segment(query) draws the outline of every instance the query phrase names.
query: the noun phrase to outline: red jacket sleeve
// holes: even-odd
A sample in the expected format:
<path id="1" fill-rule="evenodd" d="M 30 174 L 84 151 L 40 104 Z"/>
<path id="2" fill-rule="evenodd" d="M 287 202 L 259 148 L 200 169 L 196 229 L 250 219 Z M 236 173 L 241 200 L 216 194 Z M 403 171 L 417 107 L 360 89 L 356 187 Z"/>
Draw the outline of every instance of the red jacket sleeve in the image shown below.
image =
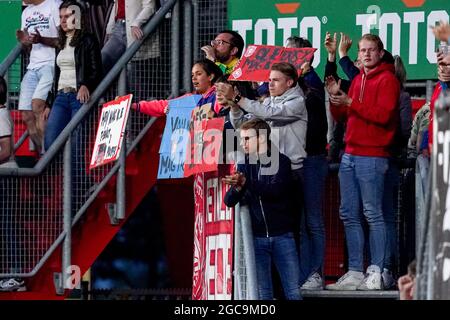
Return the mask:
<path id="1" fill-rule="evenodd" d="M 138 111 L 151 116 L 154 117 L 160 117 L 165 115 L 164 110 L 167 106 L 168 106 L 169 102 L 168 100 L 152 100 L 150 101 L 140 101 L 139 104 L 133 104 L 132 107 Z"/>

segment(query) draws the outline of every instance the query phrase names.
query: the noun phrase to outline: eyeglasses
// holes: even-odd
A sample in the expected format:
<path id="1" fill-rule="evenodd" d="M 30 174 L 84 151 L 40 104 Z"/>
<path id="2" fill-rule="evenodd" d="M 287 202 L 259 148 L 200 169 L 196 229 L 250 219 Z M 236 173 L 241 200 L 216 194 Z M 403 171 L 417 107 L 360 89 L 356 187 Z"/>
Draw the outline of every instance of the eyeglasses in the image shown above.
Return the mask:
<path id="1" fill-rule="evenodd" d="M 231 47 L 232 43 L 219 39 L 215 40 L 212 40 L 211 42 L 211 46 L 219 45 L 221 46 L 225 44 L 229 44 Z"/>
<path id="2" fill-rule="evenodd" d="M 240 137 L 241 141 L 248 142 L 252 137 L 256 137 L 258 135 L 252 135 L 254 136 L 250 136 Z"/>

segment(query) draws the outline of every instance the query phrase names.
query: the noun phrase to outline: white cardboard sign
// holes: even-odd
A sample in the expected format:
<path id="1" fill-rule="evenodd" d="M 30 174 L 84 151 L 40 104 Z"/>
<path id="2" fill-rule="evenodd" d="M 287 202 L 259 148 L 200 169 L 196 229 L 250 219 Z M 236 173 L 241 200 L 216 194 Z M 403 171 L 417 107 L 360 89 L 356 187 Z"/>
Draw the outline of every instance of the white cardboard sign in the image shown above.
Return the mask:
<path id="1" fill-rule="evenodd" d="M 108 163 L 117 160 L 120 154 L 124 133 L 130 108 L 132 99 L 132 94 L 120 97 L 112 101 L 107 102 L 103 106 L 98 126 L 94 148 L 89 168 L 91 169 Z"/>

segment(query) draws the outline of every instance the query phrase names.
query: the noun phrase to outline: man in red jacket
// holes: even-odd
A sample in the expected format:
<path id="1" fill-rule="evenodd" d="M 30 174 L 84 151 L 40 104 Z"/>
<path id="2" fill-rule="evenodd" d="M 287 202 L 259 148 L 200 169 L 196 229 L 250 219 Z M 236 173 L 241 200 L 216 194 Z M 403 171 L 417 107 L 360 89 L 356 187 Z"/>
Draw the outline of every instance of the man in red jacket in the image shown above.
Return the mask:
<path id="1" fill-rule="evenodd" d="M 351 84 L 348 95 L 343 92 L 333 78 L 327 78 L 327 89 L 330 94 L 331 112 L 337 121 L 347 117 L 346 142 L 346 148 L 340 165 L 339 174 L 341 196 L 340 217 L 344 224 L 349 260 L 349 271 L 335 283 L 327 286 L 328 290 L 379 290 L 383 289 L 381 273 L 383 269 L 385 243 L 386 239 L 385 223 L 383 218 L 382 203 L 385 173 L 388 167 L 388 158 L 398 122 L 398 104 L 400 85 L 394 74 L 394 66 L 380 61 L 384 54 L 383 43 L 377 35 L 366 34 L 359 41 L 359 58 L 363 66 L 359 75 L 355 77 Z M 370 263 L 365 276 L 363 267 L 364 239 L 363 224 L 360 207 L 362 202 L 364 216 L 369 226 Z"/>

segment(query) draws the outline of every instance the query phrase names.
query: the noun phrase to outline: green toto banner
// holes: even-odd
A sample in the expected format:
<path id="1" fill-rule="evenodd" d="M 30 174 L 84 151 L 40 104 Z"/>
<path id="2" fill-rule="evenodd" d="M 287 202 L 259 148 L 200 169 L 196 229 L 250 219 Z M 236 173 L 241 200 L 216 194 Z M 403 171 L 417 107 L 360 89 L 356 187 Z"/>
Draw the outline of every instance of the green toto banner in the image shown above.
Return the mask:
<path id="1" fill-rule="evenodd" d="M 400 55 L 407 69 L 409 80 L 430 79 L 437 78 L 435 51 L 439 45 L 430 29 L 434 25 L 441 20 L 449 22 L 450 0 L 381 0 L 377 1 L 357 0 L 302 0 L 297 2 L 282 0 L 228 0 L 228 11 L 229 27 L 239 32 L 244 38 L 246 45 L 252 44 L 283 45 L 289 36 L 294 35 L 308 38 L 317 50 L 314 57 L 313 66 L 318 68 L 319 75 L 323 75 L 323 70 L 326 63 L 327 53 L 323 45 L 326 32 L 342 32 L 348 34 L 353 40 L 353 44 L 348 56 L 356 58 L 357 54 L 357 41 L 364 33 L 371 33 L 378 34 L 384 42 L 385 48 L 395 55 Z"/>

